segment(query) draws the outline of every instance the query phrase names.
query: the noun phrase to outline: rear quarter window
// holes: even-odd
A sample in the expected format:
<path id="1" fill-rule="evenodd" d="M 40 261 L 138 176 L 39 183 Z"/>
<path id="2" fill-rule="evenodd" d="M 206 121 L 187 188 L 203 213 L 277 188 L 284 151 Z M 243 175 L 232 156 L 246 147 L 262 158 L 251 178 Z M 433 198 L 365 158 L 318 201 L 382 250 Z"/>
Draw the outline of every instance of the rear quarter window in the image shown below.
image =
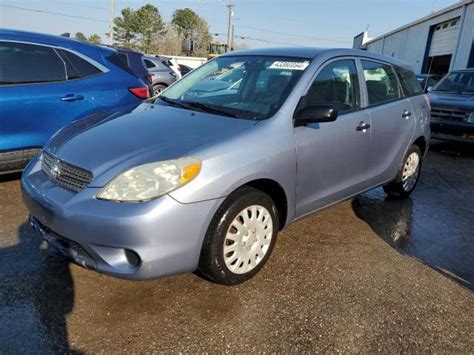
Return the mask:
<path id="1" fill-rule="evenodd" d="M 144 60 L 144 61 L 146 68 L 151 69 L 151 68 L 155 68 L 156 66 L 151 60 L 145 59 Z"/>
<path id="2" fill-rule="evenodd" d="M 90 76 L 95 75 L 102 73 L 98 68 L 84 59 L 70 52 L 65 50 L 61 50 L 60 53 L 66 65 L 67 70 L 68 74 L 68 79 L 70 80 L 78 77 L 83 78 Z"/>
<path id="3" fill-rule="evenodd" d="M 11 42 L 0 42 L 0 85 L 32 84 L 39 83 L 58 82 L 66 80 L 66 73 L 63 61 L 53 48 L 45 46 Z"/>
<path id="4" fill-rule="evenodd" d="M 413 72 L 407 69 L 400 67 L 395 67 L 395 70 L 400 81 L 404 92 L 408 96 L 414 96 L 423 94 L 423 90 L 419 82 Z"/>

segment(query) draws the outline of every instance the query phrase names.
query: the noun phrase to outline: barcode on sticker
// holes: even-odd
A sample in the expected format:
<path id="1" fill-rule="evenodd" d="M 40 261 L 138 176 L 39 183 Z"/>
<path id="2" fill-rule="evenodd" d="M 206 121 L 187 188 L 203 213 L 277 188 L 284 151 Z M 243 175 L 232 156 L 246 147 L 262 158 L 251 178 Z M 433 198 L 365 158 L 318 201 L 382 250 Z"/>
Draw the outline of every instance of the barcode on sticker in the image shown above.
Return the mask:
<path id="1" fill-rule="evenodd" d="M 274 61 L 269 68 L 270 69 L 277 69 L 296 70 L 305 70 L 309 64 L 309 62 L 308 61 L 302 62 L 278 61 Z"/>

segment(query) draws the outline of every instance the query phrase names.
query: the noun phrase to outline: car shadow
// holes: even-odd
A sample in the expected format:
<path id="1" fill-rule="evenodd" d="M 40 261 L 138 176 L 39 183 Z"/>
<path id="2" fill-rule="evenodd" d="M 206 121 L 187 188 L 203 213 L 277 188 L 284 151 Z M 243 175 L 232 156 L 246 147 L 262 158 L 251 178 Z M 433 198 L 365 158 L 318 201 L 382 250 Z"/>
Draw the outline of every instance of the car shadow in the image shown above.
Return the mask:
<path id="1" fill-rule="evenodd" d="M 21 178 L 21 172 L 18 172 L 14 173 L 0 174 L 0 183 L 5 182 L 13 181 L 22 179 Z"/>
<path id="2" fill-rule="evenodd" d="M 47 353 L 80 353 L 71 349 L 69 344 L 66 317 L 74 308 L 74 284 L 69 268 L 69 262 L 61 255 L 54 250 L 49 249 L 46 243 L 42 241 L 28 224 L 24 223 L 18 230 L 17 236 L 19 241 L 16 245 L 0 248 L 0 348 L 7 353 L 28 353 L 32 352 Z"/>
<path id="3" fill-rule="evenodd" d="M 423 217 L 429 213 L 418 206 L 414 206 L 414 201 L 410 198 L 402 200 L 386 197 L 381 189 L 377 189 L 352 199 L 352 207 L 357 217 L 366 222 L 381 239 L 403 255 L 411 256 L 440 273 L 450 278 L 470 290 L 474 290 L 474 265 L 472 265 L 472 246 L 468 246 L 470 237 L 466 235 L 451 239 L 443 237 L 443 233 L 432 233 L 437 224 L 433 222 L 433 216 Z M 430 228 L 429 223 L 433 223 Z"/>

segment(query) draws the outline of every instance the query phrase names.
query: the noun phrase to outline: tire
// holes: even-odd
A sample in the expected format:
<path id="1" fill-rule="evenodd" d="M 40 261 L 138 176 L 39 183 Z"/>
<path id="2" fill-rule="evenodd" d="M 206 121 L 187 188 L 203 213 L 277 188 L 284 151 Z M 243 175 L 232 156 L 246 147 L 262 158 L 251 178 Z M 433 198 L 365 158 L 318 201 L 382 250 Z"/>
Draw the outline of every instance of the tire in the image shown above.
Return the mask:
<path id="1" fill-rule="evenodd" d="M 404 158 L 403 164 L 395 180 L 389 183 L 383 187 L 386 194 L 392 197 L 403 199 L 409 197 L 416 187 L 420 176 L 422 161 L 422 154 L 420 148 L 414 144 L 408 151 Z M 409 164 L 415 164 L 413 159 L 417 159 L 416 167 Z M 412 174 L 407 176 L 407 172 Z"/>
<path id="2" fill-rule="evenodd" d="M 159 95 L 161 92 L 167 88 L 167 86 L 162 84 L 158 84 L 153 86 L 153 96 Z"/>
<path id="3" fill-rule="evenodd" d="M 279 222 L 277 209 L 273 201 L 268 195 L 257 189 L 245 186 L 237 190 L 228 197 L 219 208 L 210 224 L 202 246 L 198 268 L 198 273 L 213 282 L 225 285 L 236 285 L 247 281 L 260 271 L 268 259 L 273 249 L 277 237 Z M 224 247 L 228 249 L 225 254 Z M 244 222 L 244 216 L 248 217 Z"/>

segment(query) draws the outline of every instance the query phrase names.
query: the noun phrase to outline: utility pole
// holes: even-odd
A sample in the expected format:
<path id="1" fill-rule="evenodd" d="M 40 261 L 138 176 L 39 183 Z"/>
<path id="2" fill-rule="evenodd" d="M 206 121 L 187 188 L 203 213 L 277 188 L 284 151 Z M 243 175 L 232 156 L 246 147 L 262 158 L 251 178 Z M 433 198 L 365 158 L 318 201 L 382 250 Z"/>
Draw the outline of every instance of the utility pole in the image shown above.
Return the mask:
<path id="1" fill-rule="evenodd" d="M 232 26 L 233 9 L 234 5 L 232 4 L 232 0 L 229 0 L 229 2 L 227 6 L 228 8 L 228 23 L 227 40 L 227 44 L 229 51 L 230 49 L 232 44 L 231 41 L 231 37 L 233 37 L 233 34 L 231 34 L 232 29 L 233 25 Z"/>
<path id="2" fill-rule="evenodd" d="M 109 44 L 112 45 L 113 45 L 114 41 L 114 10 L 115 0 L 110 0 L 110 14 L 109 33 Z"/>

